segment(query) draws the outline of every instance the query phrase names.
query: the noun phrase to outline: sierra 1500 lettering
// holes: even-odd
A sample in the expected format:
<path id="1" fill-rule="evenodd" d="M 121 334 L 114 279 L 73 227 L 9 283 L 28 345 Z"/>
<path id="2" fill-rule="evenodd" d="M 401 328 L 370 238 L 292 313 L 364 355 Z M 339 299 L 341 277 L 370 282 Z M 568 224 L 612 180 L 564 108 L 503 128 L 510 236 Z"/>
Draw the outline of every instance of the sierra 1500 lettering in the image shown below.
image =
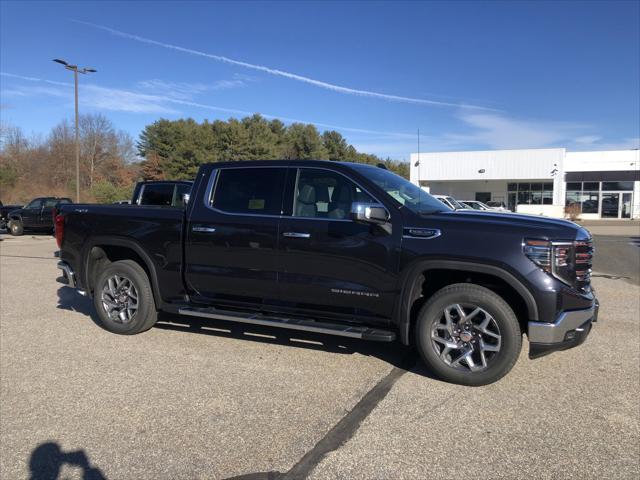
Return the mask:
<path id="1" fill-rule="evenodd" d="M 260 161 L 205 164 L 198 171 L 186 207 L 62 205 L 55 221 L 64 281 L 92 298 L 101 323 L 107 330 L 121 334 L 137 334 L 154 326 L 158 310 L 183 315 L 317 332 L 383 342 L 399 341 L 415 347 L 428 367 L 444 380 L 467 385 L 484 385 L 498 380 L 510 370 L 520 354 L 523 334 L 528 336 L 530 358 L 576 346 L 584 341 L 598 316 L 598 303 L 590 284 L 592 240 L 588 231 L 569 221 L 468 210 L 453 211 L 415 185 L 382 168 L 352 163 L 315 161 Z"/>

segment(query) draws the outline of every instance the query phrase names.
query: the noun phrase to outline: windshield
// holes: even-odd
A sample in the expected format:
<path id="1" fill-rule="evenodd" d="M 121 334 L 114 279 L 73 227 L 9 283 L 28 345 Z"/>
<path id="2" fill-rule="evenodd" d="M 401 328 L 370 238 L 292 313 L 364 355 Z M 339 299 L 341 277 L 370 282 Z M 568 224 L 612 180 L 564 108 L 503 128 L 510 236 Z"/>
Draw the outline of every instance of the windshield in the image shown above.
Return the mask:
<path id="1" fill-rule="evenodd" d="M 454 198 L 450 196 L 447 196 L 446 198 L 449 203 L 456 209 L 467 209 L 468 207 L 459 202 Z"/>
<path id="2" fill-rule="evenodd" d="M 483 205 L 479 202 L 465 201 L 461 202 L 467 207 L 478 210 L 484 210 Z"/>
<path id="3" fill-rule="evenodd" d="M 365 165 L 353 166 L 362 174 L 382 189 L 389 195 L 404 206 L 416 213 L 430 213 L 449 210 L 447 207 L 422 189 L 400 176 L 382 168 Z"/>

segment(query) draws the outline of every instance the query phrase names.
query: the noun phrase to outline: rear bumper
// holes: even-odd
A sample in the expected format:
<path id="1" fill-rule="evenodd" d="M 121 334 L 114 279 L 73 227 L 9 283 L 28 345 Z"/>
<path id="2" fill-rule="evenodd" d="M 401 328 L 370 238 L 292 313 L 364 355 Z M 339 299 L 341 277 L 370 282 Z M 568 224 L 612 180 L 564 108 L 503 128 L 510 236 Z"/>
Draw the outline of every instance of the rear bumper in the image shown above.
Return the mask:
<path id="1" fill-rule="evenodd" d="M 528 322 L 528 336 L 530 344 L 530 350 L 529 354 L 530 358 L 537 358 L 555 351 L 564 350 L 575 347 L 583 343 L 590 332 L 593 323 L 597 321 L 598 316 L 599 304 L 595 299 L 593 305 L 587 309 L 577 310 L 562 312 L 558 317 L 555 322 L 551 323 L 536 322 L 532 321 Z"/>
<path id="2" fill-rule="evenodd" d="M 64 261 L 60 261 L 57 265 L 58 269 L 62 270 L 63 274 L 63 281 L 60 283 L 64 283 L 73 288 L 77 287 L 76 286 L 76 281 L 74 272 L 70 265 Z"/>

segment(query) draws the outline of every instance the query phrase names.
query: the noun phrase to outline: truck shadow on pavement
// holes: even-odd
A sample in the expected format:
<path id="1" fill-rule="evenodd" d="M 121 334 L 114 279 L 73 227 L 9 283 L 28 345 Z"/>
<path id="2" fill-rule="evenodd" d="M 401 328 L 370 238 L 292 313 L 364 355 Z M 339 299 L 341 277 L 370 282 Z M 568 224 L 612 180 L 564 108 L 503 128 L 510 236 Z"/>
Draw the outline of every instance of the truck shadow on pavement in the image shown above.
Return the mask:
<path id="1" fill-rule="evenodd" d="M 417 354 L 414 349 L 403 345 L 399 342 L 385 343 L 360 340 L 301 331 L 296 331 L 256 325 L 242 324 L 221 320 L 196 318 L 160 312 L 155 328 L 194 334 L 231 338 L 241 340 L 342 354 L 358 354 L 374 357 L 400 368 L 406 368 L 409 364 L 411 372 L 430 378 L 436 378 L 418 360 Z M 58 304 L 56 308 L 81 313 L 89 317 L 96 325 L 101 326 L 90 298 L 79 295 L 73 288 L 63 286 L 58 289 Z"/>
<path id="2" fill-rule="evenodd" d="M 62 286 L 57 290 L 58 298 L 57 308 L 59 309 L 77 312 L 85 315 L 91 318 L 91 319 L 96 325 L 100 326 L 99 320 L 95 311 L 92 299 L 88 297 L 78 294 L 76 290 L 67 286 Z"/>
<path id="3" fill-rule="evenodd" d="M 74 467 L 82 470 L 82 480 L 107 480 L 101 470 L 91 465 L 86 454 L 83 450 L 64 452 L 57 443 L 51 442 L 47 442 L 41 444 L 34 449 L 29 460 L 30 480 L 57 480 L 64 466 Z"/>
<path id="4" fill-rule="evenodd" d="M 301 331 L 297 331 L 257 325 L 241 324 L 228 321 L 209 319 L 202 319 L 160 312 L 155 328 L 218 337 L 232 338 L 247 341 L 335 353 L 345 355 L 358 354 L 377 358 L 392 365 L 430 378 L 434 378 L 418 361 L 418 356 L 414 349 L 403 345 L 398 341 L 389 343 L 368 341 Z"/>

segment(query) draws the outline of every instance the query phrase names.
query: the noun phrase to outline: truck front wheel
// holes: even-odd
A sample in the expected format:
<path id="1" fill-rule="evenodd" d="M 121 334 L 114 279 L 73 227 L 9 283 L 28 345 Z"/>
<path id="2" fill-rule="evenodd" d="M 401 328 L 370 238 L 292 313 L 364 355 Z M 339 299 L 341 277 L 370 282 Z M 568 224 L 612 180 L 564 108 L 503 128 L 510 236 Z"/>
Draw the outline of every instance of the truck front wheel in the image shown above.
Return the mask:
<path id="1" fill-rule="evenodd" d="M 23 233 L 23 226 L 21 221 L 17 220 L 10 220 L 7 226 L 7 228 L 10 234 L 14 236 L 21 236 Z"/>
<path id="2" fill-rule="evenodd" d="M 518 320 L 510 306 L 496 293 L 484 287 L 473 284 L 453 284 L 441 289 L 432 296 L 419 312 L 416 327 L 416 344 L 422 358 L 429 368 L 441 378 L 449 382 L 473 386 L 485 385 L 496 381 L 508 373 L 517 361 L 522 345 L 522 334 Z"/>
<path id="3" fill-rule="evenodd" d="M 149 329 L 156 323 L 157 315 L 152 290 L 148 276 L 142 267 L 133 260 L 121 260 L 109 264 L 99 273 L 95 283 L 93 300 L 101 325 L 107 330 L 114 333 L 128 335 L 140 333 Z"/>

